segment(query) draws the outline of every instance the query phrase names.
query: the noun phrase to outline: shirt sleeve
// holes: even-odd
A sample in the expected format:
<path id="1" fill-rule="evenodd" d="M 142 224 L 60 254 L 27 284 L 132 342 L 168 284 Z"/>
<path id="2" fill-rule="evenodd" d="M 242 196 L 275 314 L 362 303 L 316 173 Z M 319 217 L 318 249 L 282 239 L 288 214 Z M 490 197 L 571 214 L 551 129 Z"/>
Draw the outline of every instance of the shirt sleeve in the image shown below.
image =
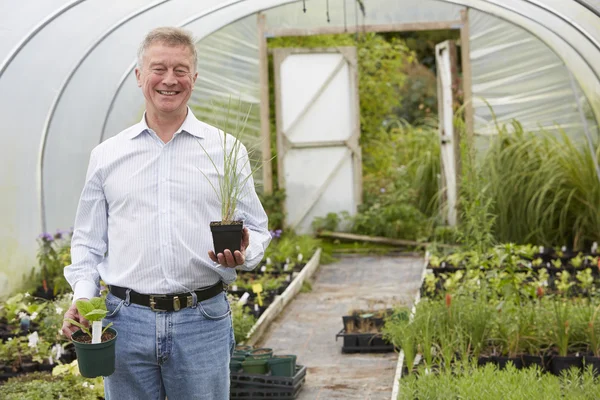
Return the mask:
<path id="1" fill-rule="evenodd" d="M 243 173 L 240 178 L 244 184 L 242 191 L 242 195 L 238 201 L 237 210 L 244 222 L 244 226 L 249 230 L 249 245 L 246 250 L 246 258 L 245 263 L 237 267 L 238 270 L 251 271 L 258 265 L 264 256 L 265 251 L 271 240 L 271 236 L 268 229 L 268 218 L 255 189 L 251 168 L 246 148 L 242 146 L 242 157 L 244 158 L 243 169 Z"/>
<path id="2" fill-rule="evenodd" d="M 98 271 L 98 265 L 103 261 L 108 247 L 107 228 L 108 223 L 107 204 L 103 189 L 103 180 L 98 158 L 98 147 L 92 151 L 85 182 L 81 195 L 77 210 L 71 247 L 71 256 L 72 264 L 64 268 L 64 276 L 74 290 L 74 300 L 98 296 L 100 277 Z"/>

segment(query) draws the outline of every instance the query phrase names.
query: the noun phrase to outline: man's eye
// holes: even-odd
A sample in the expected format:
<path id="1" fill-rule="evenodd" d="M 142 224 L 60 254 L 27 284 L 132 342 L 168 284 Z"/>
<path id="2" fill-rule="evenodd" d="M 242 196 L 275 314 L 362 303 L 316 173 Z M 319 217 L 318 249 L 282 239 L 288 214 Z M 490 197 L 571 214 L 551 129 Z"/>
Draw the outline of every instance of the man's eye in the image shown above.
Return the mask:
<path id="1" fill-rule="evenodd" d="M 187 73 L 187 71 L 185 70 L 175 70 L 175 74 L 178 76 L 185 76 Z"/>
<path id="2" fill-rule="evenodd" d="M 152 72 L 159 74 L 161 74 L 165 72 L 165 69 L 161 68 L 154 68 L 153 67 Z"/>

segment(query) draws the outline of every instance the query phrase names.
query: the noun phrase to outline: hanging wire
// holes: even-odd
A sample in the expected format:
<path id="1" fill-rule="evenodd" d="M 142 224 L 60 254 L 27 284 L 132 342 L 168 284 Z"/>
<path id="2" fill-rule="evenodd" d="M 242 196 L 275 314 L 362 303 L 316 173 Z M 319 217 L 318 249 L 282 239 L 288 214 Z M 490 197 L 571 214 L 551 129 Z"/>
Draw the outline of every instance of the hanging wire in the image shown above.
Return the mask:
<path id="1" fill-rule="evenodd" d="M 345 34 L 347 31 L 347 23 L 346 6 L 346 0 L 343 0 L 343 9 L 344 29 Z"/>
<path id="2" fill-rule="evenodd" d="M 306 0 L 303 0 L 303 11 L 305 14 L 307 10 L 306 9 Z"/>
<path id="3" fill-rule="evenodd" d="M 326 0 L 326 10 L 327 22 L 330 23 L 329 6 L 329 0 Z"/>
<path id="4" fill-rule="evenodd" d="M 355 29 L 356 27 L 355 34 L 355 40 L 357 41 L 359 37 L 359 33 L 358 24 L 359 26 L 358 19 L 358 1 L 356 1 L 354 2 L 355 8 Z"/>

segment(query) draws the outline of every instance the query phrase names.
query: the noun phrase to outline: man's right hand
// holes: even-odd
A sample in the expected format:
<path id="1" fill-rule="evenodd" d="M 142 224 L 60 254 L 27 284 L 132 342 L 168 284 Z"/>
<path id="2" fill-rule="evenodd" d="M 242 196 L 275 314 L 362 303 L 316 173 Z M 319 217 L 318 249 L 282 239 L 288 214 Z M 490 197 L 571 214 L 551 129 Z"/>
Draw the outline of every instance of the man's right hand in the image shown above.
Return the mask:
<path id="1" fill-rule="evenodd" d="M 85 326 L 89 326 L 89 322 L 80 315 L 78 311 L 75 303 L 73 303 L 64 315 L 64 318 L 70 318 L 84 325 Z M 72 334 L 80 328 L 76 326 L 65 320 L 62 326 L 62 331 L 69 340 L 71 340 Z"/>

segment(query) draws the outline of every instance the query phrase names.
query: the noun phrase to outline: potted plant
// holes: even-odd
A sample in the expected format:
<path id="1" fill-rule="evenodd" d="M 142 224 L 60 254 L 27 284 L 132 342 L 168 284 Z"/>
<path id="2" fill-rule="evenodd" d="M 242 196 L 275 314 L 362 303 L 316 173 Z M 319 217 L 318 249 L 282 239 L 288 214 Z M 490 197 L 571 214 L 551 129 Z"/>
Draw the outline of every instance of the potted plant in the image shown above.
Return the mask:
<path id="1" fill-rule="evenodd" d="M 109 376 L 114 372 L 115 366 L 115 346 L 117 335 L 117 331 L 111 327 L 112 322 L 103 328 L 102 321 L 108 312 L 106 307 L 104 298 L 100 297 L 95 297 L 90 299 L 80 299 L 76 301 L 76 304 L 79 314 L 92 324 L 92 329 L 91 331 L 84 325 L 70 318 L 65 319 L 72 324 L 77 326 L 81 329 L 73 333 L 72 340 L 76 351 L 79 369 L 82 376 L 90 378 L 101 376 Z"/>
<path id="2" fill-rule="evenodd" d="M 236 210 L 238 202 L 247 192 L 246 185 L 252 181 L 253 170 L 250 164 L 250 153 L 241 142 L 251 110 L 251 105 L 245 113 L 241 109 L 241 99 L 238 103 L 238 110 L 232 110 L 232 104 L 230 99 L 222 128 L 217 128 L 220 137 L 222 150 L 222 159 L 218 160 L 213 158 L 199 140 L 198 143 L 210 161 L 218 178 L 216 184 L 204 172 L 200 170 L 209 183 L 216 194 L 221 206 L 221 220 L 211 221 L 209 225 L 212 233 L 215 254 L 223 253 L 224 249 L 229 249 L 232 254 L 241 247 L 243 221 L 237 218 Z"/>
<path id="3" fill-rule="evenodd" d="M 551 334 L 558 353 L 552 358 L 551 367 L 551 372 L 559 377 L 562 370 L 566 370 L 572 367 L 578 368 L 582 368 L 582 357 L 568 354 L 570 347 L 571 325 L 571 306 L 568 302 L 558 301 L 554 301 L 553 308 L 554 314 L 553 325 L 551 329 Z"/>
<path id="4" fill-rule="evenodd" d="M 597 323 L 598 313 L 600 309 L 600 305 L 597 306 L 588 306 L 592 309 L 589 316 L 589 320 L 585 331 L 590 353 L 585 356 L 584 361 L 586 365 L 591 365 L 595 375 L 600 375 L 600 324 Z"/>

